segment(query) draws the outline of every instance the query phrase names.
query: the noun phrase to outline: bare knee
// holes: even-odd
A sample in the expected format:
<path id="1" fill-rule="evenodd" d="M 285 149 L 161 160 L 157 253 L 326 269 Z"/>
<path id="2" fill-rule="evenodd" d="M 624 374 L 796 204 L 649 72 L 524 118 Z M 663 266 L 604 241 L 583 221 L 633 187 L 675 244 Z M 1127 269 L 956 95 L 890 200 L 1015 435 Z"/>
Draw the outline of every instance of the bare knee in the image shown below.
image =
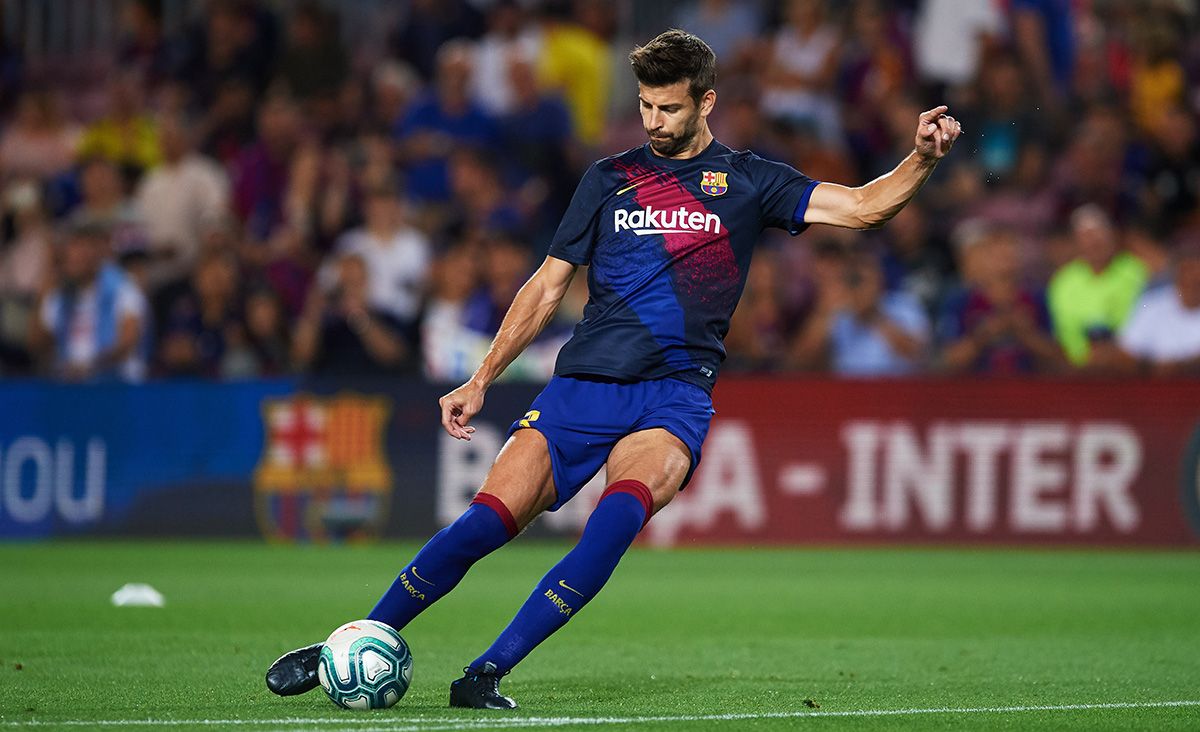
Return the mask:
<path id="1" fill-rule="evenodd" d="M 555 493 L 548 447 L 544 436 L 535 429 L 522 429 L 514 433 L 499 453 L 480 490 L 498 498 L 508 509 L 520 529 L 524 529 L 535 517 L 554 504 Z"/>
<path id="2" fill-rule="evenodd" d="M 667 505 L 676 495 L 691 467 L 691 453 L 679 439 L 664 429 L 657 428 L 632 434 L 622 439 L 613 450 L 608 462 L 608 477 L 611 482 L 629 479 L 636 480 L 646 485 L 653 499 L 653 511 L 657 512 Z"/>
<path id="3" fill-rule="evenodd" d="M 690 454 L 686 455 L 673 454 L 667 457 L 663 472 L 659 479 L 653 481 L 653 485 L 648 485 L 653 500 L 655 513 L 661 510 L 677 496 L 691 464 Z"/>

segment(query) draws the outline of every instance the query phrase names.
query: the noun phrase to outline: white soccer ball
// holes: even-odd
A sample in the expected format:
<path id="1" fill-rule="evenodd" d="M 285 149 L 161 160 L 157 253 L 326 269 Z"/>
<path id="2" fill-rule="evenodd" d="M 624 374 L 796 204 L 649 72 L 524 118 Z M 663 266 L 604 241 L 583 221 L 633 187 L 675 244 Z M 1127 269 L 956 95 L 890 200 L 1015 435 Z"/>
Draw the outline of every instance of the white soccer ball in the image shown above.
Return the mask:
<path id="1" fill-rule="evenodd" d="M 406 643 L 395 629 L 383 623 L 370 620 L 358 620 L 338 627 L 323 644 L 318 665 L 318 677 L 322 687 L 334 703 L 348 709 L 380 709 L 394 706 L 406 692 L 411 682 L 412 656 Z"/>

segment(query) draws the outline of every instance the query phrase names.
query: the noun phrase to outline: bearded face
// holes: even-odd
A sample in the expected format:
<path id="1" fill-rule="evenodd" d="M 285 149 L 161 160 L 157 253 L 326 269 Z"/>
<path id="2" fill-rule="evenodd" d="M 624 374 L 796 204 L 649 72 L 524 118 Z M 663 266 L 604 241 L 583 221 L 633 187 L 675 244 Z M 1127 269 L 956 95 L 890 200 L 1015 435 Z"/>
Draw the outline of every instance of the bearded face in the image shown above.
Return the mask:
<path id="1" fill-rule="evenodd" d="M 668 86 L 658 87 L 639 86 L 639 105 L 644 129 L 648 135 L 651 147 L 656 154 L 666 157 L 674 157 L 682 153 L 692 145 L 701 130 L 705 109 L 711 108 L 711 104 L 705 105 L 706 99 L 702 98 L 700 105 L 689 95 L 689 86 L 686 80 Z"/>

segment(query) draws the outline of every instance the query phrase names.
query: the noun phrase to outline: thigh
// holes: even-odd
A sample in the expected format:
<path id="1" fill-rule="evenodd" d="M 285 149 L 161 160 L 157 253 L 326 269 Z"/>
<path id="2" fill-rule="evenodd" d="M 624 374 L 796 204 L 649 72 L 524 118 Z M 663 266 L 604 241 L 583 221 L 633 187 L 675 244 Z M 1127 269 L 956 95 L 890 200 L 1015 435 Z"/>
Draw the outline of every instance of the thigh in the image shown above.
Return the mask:
<path id="1" fill-rule="evenodd" d="M 535 429 L 520 429 L 513 433 L 502 449 L 484 481 L 480 491 L 498 497 L 510 511 L 519 528 L 523 529 L 538 515 L 555 502 L 555 492 L 550 455 L 545 437 Z"/>
<path id="2" fill-rule="evenodd" d="M 607 464 L 607 483 L 629 479 L 638 480 L 647 486 L 654 500 L 654 512 L 660 510 L 669 503 L 678 492 L 691 467 L 692 458 L 690 450 L 679 438 L 662 428 L 652 428 L 629 434 L 618 441 L 610 454 Z"/>

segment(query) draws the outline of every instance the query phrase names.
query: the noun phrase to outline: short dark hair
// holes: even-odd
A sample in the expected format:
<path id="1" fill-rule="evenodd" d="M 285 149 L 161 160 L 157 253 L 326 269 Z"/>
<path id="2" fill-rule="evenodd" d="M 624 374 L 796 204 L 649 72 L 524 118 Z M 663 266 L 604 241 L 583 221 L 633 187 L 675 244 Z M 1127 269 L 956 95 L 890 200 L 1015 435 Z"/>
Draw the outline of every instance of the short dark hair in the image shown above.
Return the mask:
<path id="1" fill-rule="evenodd" d="M 678 29 L 669 29 L 646 44 L 635 48 L 629 55 L 630 62 L 637 80 L 646 86 L 655 87 L 667 86 L 686 80 L 689 85 L 689 94 L 697 103 L 709 89 L 714 89 L 716 77 L 716 56 L 710 47 L 699 37 Z"/>

